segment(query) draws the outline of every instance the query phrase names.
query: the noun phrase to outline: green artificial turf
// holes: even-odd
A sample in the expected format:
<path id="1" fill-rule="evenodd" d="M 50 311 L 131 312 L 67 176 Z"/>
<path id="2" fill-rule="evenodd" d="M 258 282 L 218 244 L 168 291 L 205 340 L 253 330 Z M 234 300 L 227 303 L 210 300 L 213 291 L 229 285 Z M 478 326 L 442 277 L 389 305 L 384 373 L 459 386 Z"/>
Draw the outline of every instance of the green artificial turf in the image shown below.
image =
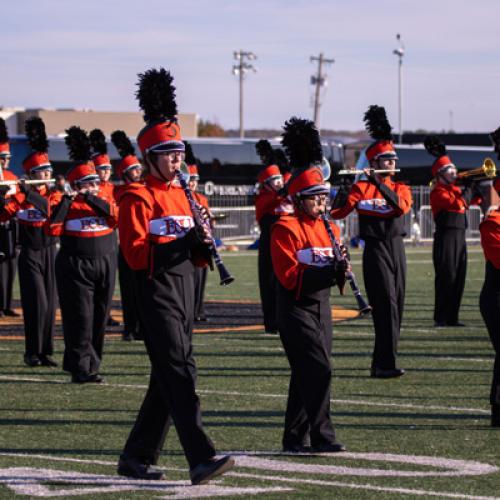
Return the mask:
<path id="1" fill-rule="evenodd" d="M 470 247 L 467 281 L 460 317 L 466 328 L 433 329 L 433 273 L 430 248 L 409 247 L 407 297 L 399 351 L 399 365 L 408 371 L 404 378 L 393 380 L 379 380 L 368 378 L 374 331 L 370 319 L 335 323 L 333 348 L 332 415 L 339 438 L 352 454 L 320 457 L 265 455 L 280 450 L 289 371 L 278 337 L 253 331 L 196 334 L 194 344 L 199 376 L 198 383 L 206 429 L 220 451 L 260 451 L 256 459 L 280 462 L 285 470 L 304 463 L 309 469 L 279 471 L 267 462 L 254 463 L 240 457 L 241 464 L 214 487 L 284 488 L 288 491 L 258 493 L 264 498 L 410 498 L 416 496 L 434 498 L 500 497 L 500 430 L 489 426 L 489 397 L 493 352 L 477 305 L 484 272 L 484 261 L 479 247 Z M 107 383 L 101 386 L 79 386 L 68 383 L 68 376 L 59 368 L 27 368 L 22 364 L 23 342 L 6 340 L 0 343 L 0 498 L 14 498 L 14 490 L 3 483 L 15 473 L 6 468 L 31 468 L 48 475 L 47 469 L 109 476 L 109 488 L 115 488 L 115 463 L 132 425 L 148 383 L 149 365 L 142 343 L 107 340 L 102 367 Z M 152 491 L 137 484 L 132 491 L 100 490 L 93 480 L 73 478 L 73 483 L 55 478 L 44 485 L 64 498 L 80 493 L 80 498 L 186 498 L 210 489 L 191 490 L 185 486 L 175 493 L 170 484 Z M 216 273 L 211 273 L 207 289 L 207 300 L 233 299 L 257 300 L 258 294 L 255 252 L 222 255 L 236 281 L 229 287 L 219 287 Z M 168 469 L 168 481 L 187 481 L 187 466 L 174 429 L 169 434 L 160 464 Z M 411 463 L 415 456 L 471 461 L 491 466 L 473 474 L 462 462 L 450 476 L 449 464 Z M 346 307 L 355 307 L 350 292 L 341 298 L 335 289 L 331 302 Z M 352 251 L 354 269 L 362 285 L 359 251 Z M 63 344 L 57 341 L 55 358 L 61 361 Z M 388 463 L 387 454 L 404 455 Z M 25 480 L 35 472 L 16 472 Z M 341 469 L 313 468 L 318 465 L 345 467 Z M 237 497 L 228 490 L 228 497 Z"/>

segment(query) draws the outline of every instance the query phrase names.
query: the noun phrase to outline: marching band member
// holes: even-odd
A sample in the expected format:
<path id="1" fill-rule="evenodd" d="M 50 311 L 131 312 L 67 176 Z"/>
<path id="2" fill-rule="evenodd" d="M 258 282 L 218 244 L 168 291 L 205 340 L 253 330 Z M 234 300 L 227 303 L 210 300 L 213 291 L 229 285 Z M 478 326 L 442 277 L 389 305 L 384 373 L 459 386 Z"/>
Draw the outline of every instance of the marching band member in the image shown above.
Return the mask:
<path id="1" fill-rule="evenodd" d="M 155 467 L 172 420 L 175 426 L 190 469 L 190 476 L 192 484 L 203 484 L 231 468 L 235 464 L 231 456 L 216 459 L 214 446 L 202 427 L 200 402 L 195 390 L 196 368 L 192 348 L 192 335 L 194 304 L 194 265 L 207 263 L 208 247 L 208 231 L 205 226 L 195 226 L 190 206 L 182 188 L 173 182 L 184 158 L 185 148 L 176 119 L 177 109 L 171 75 L 162 68 L 149 70 L 139 76 L 139 88 L 137 96 L 147 124 L 138 135 L 138 142 L 149 174 L 145 177 L 145 185 L 128 189 L 120 199 L 119 234 L 125 258 L 133 270 L 145 343 L 152 366 L 149 386 L 134 426 L 128 438 L 118 464 L 118 474 L 141 479 L 156 480 L 163 478 L 163 472 Z"/>
<path id="2" fill-rule="evenodd" d="M 356 208 L 359 218 L 360 236 L 365 242 L 363 257 L 363 273 L 365 286 L 369 302 L 373 309 L 372 314 L 375 331 L 375 343 L 370 376 L 377 378 L 389 378 L 398 377 L 404 374 L 404 370 L 396 367 L 397 347 L 399 339 L 404 304 L 406 271 L 406 259 L 403 238 L 406 234 L 403 223 L 403 215 L 409 212 L 412 203 L 411 192 L 407 185 L 392 180 L 396 164 L 397 156 L 392 143 L 391 128 L 383 107 L 370 106 L 364 117 L 368 130 L 375 141 L 365 150 L 371 169 L 389 170 L 380 174 L 365 170 L 368 180 L 361 180 L 353 185 L 346 196 L 341 190 L 336 197 L 332 206 L 331 214 L 334 219 L 342 219 Z"/>
<path id="3" fill-rule="evenodd" d="M 94 166 L 90 161 L 90 143 L 86 134 L 81 128 L 74 126 L 68 129 L 65 141 L 68 147 L 70 157 L 76 164 L 68 173 L 67 178 L 76 193 L 72 196 L 65 194 L 58 204 L 51 204 L 47 230 L 50 235 L 60 237 L 60 249 L 56 258 L 56 277 L 62 316 L 65 347 L 63 368 L 71 374 L 73 383 L 102 383 L 103 379 L 98 372 L 102 358 L 105 328 L 111 302 L 115 280 L 116 262 L 116 248 L 113 230 L 116 225 L 116 207 L 98 196 L 99 186 L 99 179 Z"/>
<path id="4" fill-rule="evenodd" d="M 143 338 L 138 313 L 138 304 L 133 283 L 132 270 L 125 260 L 120 243 L 118 255 L 118 274 L 123 315 L 124 328 L 122 338 L 125 341 L 138 340 Z M 142 175 L 143 169 L 141 163 L 135 155 L 135 149 L 130 140 L 124 131 L 118 130 L 111 133 L 111 139 L 117 150 L 121 158 L 120 162 L 116 168 L 116 174 L 125 184 L 115 186 L 114 192 L 114 196 L 119 206 L 121 198 L 131 186 L 133 188 L 142 183 Z"/>
<path id="5" fill-rule="evenodd" d="M 294 117 L 285 123 L 282 143 L 290 159 L 291 166 L 296 169 L 289 183 L 288 193 L 292 197 L 296 212 L 294 216 L 284 216 L 273 225 L 271 237 L 271 252 L 273 266 L 278 280 L 277 295 L 278 329 L 291 369 L 291 375 L 282 444 L 284 451 L 293 452 L 311 451 L 316 452 L 336 452 L 345 451 L 345 446 L 336 441 L 335 431 L 330 416 L 330 403 L 332 326 L 331 309 L 329 301 L 331 287 L 335 284 L 337 276 L 345 274 L 344 262 L 338 262 L 333 258 L 332 243 L 321 216 L 326 212 L 326 200 L 330 189 L 324 183 L 321 169 L 312 166 L 322 161 L 322 151 L 318 132 L 312 122 Z M 332 231 L 339 237 L 339 228 L 331 222 Z"/>
<path id="6" fill-rule="evenodd" d="M 467 252 L 465 234 L 467 226 L 466 210 L 471 203 L 473 195 L 473 190 L 471 186 L 466 186 L 464 190 L 456 185 L 457 169 L 447 154 L 445 145 L 435 136 L 427 136 L 424 143 L 428 152 L 436 158 L 432 166 L 432 175 L 436 182 L 430 194 L 430 202 L 436 229 L 434 234 L 433 249 L 433 260 L 435 272 L 435 294 L 434 321 L 436 327 L 455 326 L 465 326 L 458 321 L 459 311 L 465 283 L 467 263 Z"/>
<path id="7" fill-rule="evenodd" d="M 4 222 L 0 222 L 0 317 L 6 316 L 17 317 L 21 315 L 12 309 L 12 296 L 13 286 L 15 278 L 17 254 L 16 248 L 17 238 L 17 226 L 15 220 L 8 220 Z M 7 128 L 4 119 L 0 117 L 0 180 L 11 181 L 17 180 L 17 176 L 8 170 L 11 156 Z M 17 192 L 16 186 L 1 186 L 0 190 L 7 199 Z"/>
<path id="8" fill-rule="evenodd" d="M 99 189 L 98 196 L 110 204 L 116 204 L 114 193 L 115 186 L 110 180 L 112 173 L 112 168 L 111 161 L 108 155 L 106 139 L 101 129 L 94 129 L 89 133 L 89 137 L 93 152 L 91 159 L 95 167 L 97 174 L 99 177 Z M 111 317 L 111 314 L 106 321 L 106 326 L 118 326 L 119 322 Z M 115 246 L 118 247 L 117 240 L 116 231 L 113 232 L 115 239 Z"/>
<path id="9" fill-rule="evenodd" d="M 264 328 L 266 333 L 276 333 L 277 329 L 276 304 L 276 291 L 277 283 L 271 259 L 270 238 L 272 224 L 278 220 L 281 215 L 293 213 L 293 208 L 289 203 L 283 191 L 284 184 L 283 177 L 279 168 L 275 163 L 275 155 L 270 143 L 266 140 L 261 140 L 256 143 L 256 150 L 262 160 L 264 167 L 258 175 L 259 190 L 255 198 L 256 219 L 260 228 L 260 234 L 258 252 L 258 266 L 259 286 L 264 322 Z"/>
<path id="10" fill-rule="evenodd" d="M 488 331 L 495 353 L 495 357 L 490 395 L 491 413 L 491 426 L 500 428 L 500 308 L 500 208 L 497 207 L 490 211 L 480 225 L 481 242 L 486 260 L 485 279 L 480 295 L 480 310 Z M 494 184 L 495 189 L 500 196 L 500 178 L 497 178 Z"/>
<path id="11" fill-rule="evenodd" d="M 190 144 L 186 141 L 184 141 L 186 154 L 185 161 L 187 165 L 189 173 L 189 187 L 197 204 L 205 208 L 210 215 L 208 200 L 206 196 L 198 192 L 199 173 L 195 158 Z M 208 271 L 208 266 L 203 267 L 195 267 L 195 311 L 194 315 L 195 321 L 207 321 L 204 309 L 204 293 Z"/>
<path id="12" fill-rule="evenodd" d="M 24 360 L 25 364 L 32 367 L 41 365 L 53 367 L 58 365 L 52 358 L 55 320 L 55 276 L 54 272 L 55 250 L 55 238 L 45 235 L 43 228 L 48 215 L 48 202 L 50 191 L 48 185 L 41 183 L 30 187 L 20 182 L 21 192 L 15 194 L 6 200 L 4 196 L 0 196 L 0 204 L 3 208 L 0 214 L 0 221 L 5 222 L 16 216 L 19 226 L 19 240 L 21 248 L 18 261 L 20 290 L 25 336 L 25 349 Z M 48 142 L 43 121 L 37 117 L 31 117 L 25 123 L 26 134 L 32 151 L 23 162 L 23 167 L 28 177 L 35 180 L 50 180 L 52 169 L 48 155 Z"/>

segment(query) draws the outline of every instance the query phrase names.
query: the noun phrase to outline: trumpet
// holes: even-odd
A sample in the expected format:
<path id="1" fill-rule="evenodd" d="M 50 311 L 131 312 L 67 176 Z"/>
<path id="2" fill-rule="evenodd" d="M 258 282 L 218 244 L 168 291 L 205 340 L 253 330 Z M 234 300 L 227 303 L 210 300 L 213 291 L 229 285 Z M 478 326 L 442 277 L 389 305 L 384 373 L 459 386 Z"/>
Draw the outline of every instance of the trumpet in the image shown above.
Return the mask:
<path id="1" fill-rule="evenodd" d="M 487 157 L 484 161 L 481 167 L 461 172 L 457 174 L 457 179 L 474 178 L 475 180 L 490 179 L 496 177 L 496 166 L 494 162 L 491 158 Z"/>
<path id="2" fill-rule="evenodd" d="M 348 169 L 344 169 L 346 170 L 341 170 L 336 173 L 336 175 L 361 175 L 365 173 L 364 170 Z M 378 169 L 374 170 L 370 169 L 371 174 L 392 173 L 400 172 L 402 170 L 398 169 Z"/>

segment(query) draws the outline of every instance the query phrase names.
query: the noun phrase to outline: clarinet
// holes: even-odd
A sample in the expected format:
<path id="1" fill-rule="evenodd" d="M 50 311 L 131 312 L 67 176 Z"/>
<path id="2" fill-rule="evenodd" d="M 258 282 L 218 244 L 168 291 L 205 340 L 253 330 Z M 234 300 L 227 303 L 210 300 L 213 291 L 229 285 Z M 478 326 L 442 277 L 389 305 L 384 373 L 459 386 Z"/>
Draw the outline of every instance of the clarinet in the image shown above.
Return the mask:
<path id="1" fill-rule="evenodd" d="M 351 271 L 346 271 L 346 277 L 353 292 L 358 305 L 359 315 L 364 316 L 368 314 L 372 311 L 372 307 L 368 304 L 362 295 L 358 285 L 357 285 L 354 273 Z M 323 213 L 321 217 L 327 232 L 330 238 L 335 259 L 338 261 L 346 261 L 348 266 L 350 264 L 346 256 L 342 252 L 339 244 L 330 225 L 327 214 Z"/>
<path id="2" fill-rule="evenodd" d="M 209 234 L 210 242 L 209 246 L 210 252 L 219 273 L 220 281 L 220 285 L 228 285 L 234 281 L 234 277 L 229 272 L 225 266 L 216 248 L 215 241 L 208 225 L 202 218 L 199 209 L 191 191 L 180 169 L 176 169 L 175 173 L 178 181 L 182 188 L 189 203 L 192 214 L 196 224 L 209 228 Z"/>

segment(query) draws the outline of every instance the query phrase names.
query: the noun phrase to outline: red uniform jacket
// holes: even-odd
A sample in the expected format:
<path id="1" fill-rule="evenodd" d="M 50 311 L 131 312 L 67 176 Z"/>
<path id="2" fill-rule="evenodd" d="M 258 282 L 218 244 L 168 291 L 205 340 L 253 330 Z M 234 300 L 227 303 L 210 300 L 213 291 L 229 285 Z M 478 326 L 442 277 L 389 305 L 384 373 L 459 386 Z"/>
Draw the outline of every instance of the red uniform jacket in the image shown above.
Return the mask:
<path id="1" fill-rule="evenodd" d="M 168 184 L 148 174 L 143 185 L 138 183 L 130 184 L 128 188 L 120 197 L 120 212 L 118 225 L 121 249 L 128 264 L 132 270 L 153 270 L 155 266 L 153 249 L 155 245 L 171 244 L 183 240 L 194 227 L 194 222 L 189 204 L 183 189 L 172 183 Z M 197 258 L 193 255 L 193 262 L 198 265 L 204 265 Z"/>
<path id="2" fill-rule="evenodd" d="M 3 180 L 8 181 L 14 181 L 18 180 L 18 177 L 9 170 L 3 170 Z M 10 186 L 9 185 L 9 189 L 5 195 L 6 198 L 10 197 L 19 192 L 18 185 L 14 184 Z"/>
<path id="3" fill-rule="evenodd" d="M 475 198 L 471 200 L 472 194 L 467 198 L 461 188 L 453 184 L 446 185 L 439 183 L 433 189 L 430 194 L 430 202 L 435 222 L 438 228 L 454 228 L 465 229 L 467 226 L 466 211 L 470 204 L 476 204 L 479 200 Z"/>
<path id="4" fill-rule="evenodd" d="M 97 196 L 89 196 L 87 200 L 79 193 L 72 202 L 67 196 L 61 196 L 61 192 L 53 192 L 49 200 L 49 218 L 46 223 L 45 229 L 48 235 L 60 237 L 61 248 L 71 255 L 92 256 L 106 255 L 117 250 L 113 231 L 117 224 L 116 206 L 105 201 Z"/>
<path id="5" fill-rule="evenodd" d="M 255 201 L 256 219 L 259 225 L 265 215 L 270 215 L 276 217 L 284 215 L 290 215 L 294 213 L 293 205 L 287 197 L 281 195 L 276 192 L 269 190 L 263 188 L 256 196 Z"/>
<path id="6" fill-rule="evenodd" d="M 21 245 L 36 249 L 48 246 L 54 243 L 54 239 L 44 233 L 43 228 L 46 222 L 49 211 L 49 197 L 51 193 L 46 186 L 42 186 L 40 191 L 30 191 L 26 194 L 22 193 L 18 193 L 10 197 L 4 208 L 0 214 L 0 222 L 5 222 L 13 217 L 17 218 L 19 225 L 19 239 Z"/>
<path id="7" fill-rule="evenodd" d="M 480 225 L 481 242 L 486 260 L 490 262 L 496 269 L 500 270 L 500 210 L 496 209 L 491 211 L 487 217 L 483 221 Z"/>
<path id="8" fill-rule="evenodd" d="M 110 203 L 115 200 L 115 196 L 114 192 L 115 190 L 115 186 L 112 182 L 106 181 L 101 181 L 99 187 L 99 189 L 98 196 L 104 199 Z"/>
<path id="9" fill-rule="evenodd" d="M 410 187 L 400 182 L 393 182 L 389 176 L 384 178 L 379 188 L 368 181 L 359 181 L 353 185 L 344 202 L 338 207 L 332 209 L 330 213 L 334 219 L 343 219 L 356 208 L 359 216 L 360 235 L 363 239 L 367 238 L 384 239 L 406 235 L 401 216 L 409 212 L 412 202 Z"/>
<path id="10" fill-rule="evenodd" d="M 300 297 L 302 290 L 302 280 L 304 271 L 310 267 L 321 267 L 332 265 L 334 260 L 332 244 L 323 222 L 320 218 L 313 219 L 303 214 L 296 216 L 285 216 L 275 223 L 272 229 L 271 244 L 271 256 L 275 273 L 279 281 L 284 288 L 291 291 L 295 291 L 295 296 Z M 340 243 L 340 230 L 335 224 L 330 223 L 336 237 Z"/>

